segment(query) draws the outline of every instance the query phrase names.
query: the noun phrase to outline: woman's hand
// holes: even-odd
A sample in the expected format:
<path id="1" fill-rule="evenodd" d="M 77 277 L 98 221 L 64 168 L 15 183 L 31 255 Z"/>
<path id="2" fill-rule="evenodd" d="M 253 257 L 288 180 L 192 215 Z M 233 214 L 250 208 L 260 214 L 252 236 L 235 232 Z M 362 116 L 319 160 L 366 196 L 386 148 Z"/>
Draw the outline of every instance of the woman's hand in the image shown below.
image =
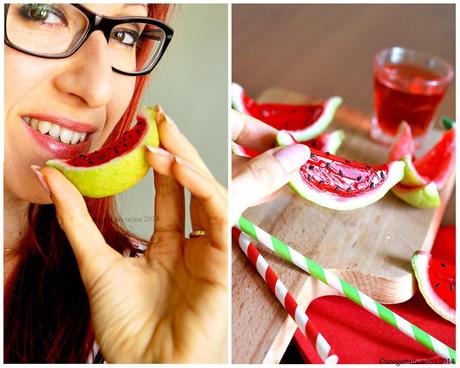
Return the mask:
<path id="1" fill-rule="evenodd" d="M 207 362 L 226 362 L 227 332 L 227 303 L 228 299 L 227 268 L 228 249 L 227 238 L 227 192 L 212 176 L 196 151 L 170 120 L 161 111 L 159 126 L 160 141 L 165 149 L 154 149 L 146 154 L 146 159 L 155 171 L 155 220 L 153 233 L 144 257 L 124 257 L 108 246 L 89 214 L 82 196 L 70 182 L 57 170 L 46 167 L 41 170 L 51 191 L 51 197 L 56 207 L 58 219 L 70 242 L 78 263 L 81 275 L 90 300 L 92 321 L 98 343 L 105 359 L 109 362 L 127 363 L 144 362 L 186 362 L 190 363 Z M 191 191 L 191 217 L 193 230 L 205 230 L 206 236 L 187 239 L 184 235 L 184 187 Z"/>
<path id="2" fill-rule="evenodd" d="M 247 208 L 267 201 L 273 198 L 274 194 L 288 182 L 293 174 L 306 162 L 310 152 L 307 146 L 300 144 L 284 147 L 273 148 L 278 131 L 272 127 L 254 118 L 232 110 L 230 116 L 230 122 L 232 130 L 232 140 L 242 146 L 264 153 L 252 159 L 245 158 L 232 155 L 232 176 L 230 215 L 231 224 L 236 223 L 241 215 Z"/>

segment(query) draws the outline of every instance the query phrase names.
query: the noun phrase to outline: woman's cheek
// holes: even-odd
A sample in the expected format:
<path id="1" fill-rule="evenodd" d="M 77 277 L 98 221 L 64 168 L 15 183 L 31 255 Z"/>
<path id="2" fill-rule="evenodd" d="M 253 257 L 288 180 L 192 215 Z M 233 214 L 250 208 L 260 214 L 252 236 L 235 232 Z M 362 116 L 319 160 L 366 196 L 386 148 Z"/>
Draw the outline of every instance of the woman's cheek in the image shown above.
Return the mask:
<path id="1" fill-rule="evenodd" d="M 89 151 L 93 151 L 102 147 L 127 109 L 134 93 L 136 77 L 120 76 L 123 78 L 116 78 L 113 89 L 114 93 L 107 107 L 106 123 L 100 135 L 91 147 Z"/>

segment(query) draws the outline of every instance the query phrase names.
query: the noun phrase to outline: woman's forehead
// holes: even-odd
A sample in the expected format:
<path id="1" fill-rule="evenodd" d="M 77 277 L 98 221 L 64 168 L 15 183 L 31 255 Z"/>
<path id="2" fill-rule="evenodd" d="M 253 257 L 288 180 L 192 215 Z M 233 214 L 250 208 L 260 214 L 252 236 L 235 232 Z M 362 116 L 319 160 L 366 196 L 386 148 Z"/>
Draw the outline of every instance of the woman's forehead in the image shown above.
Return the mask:
<path id="1" fill-rule="evenodd" d="M 81 4 L 88 9 L 96 13 L 107 16 L 114 16 L 112 17 L 121 16 L 148 16 L 148 8 L 146 3 L 123 3 L 105 4 L 89 3 L 87 4 Z"/>

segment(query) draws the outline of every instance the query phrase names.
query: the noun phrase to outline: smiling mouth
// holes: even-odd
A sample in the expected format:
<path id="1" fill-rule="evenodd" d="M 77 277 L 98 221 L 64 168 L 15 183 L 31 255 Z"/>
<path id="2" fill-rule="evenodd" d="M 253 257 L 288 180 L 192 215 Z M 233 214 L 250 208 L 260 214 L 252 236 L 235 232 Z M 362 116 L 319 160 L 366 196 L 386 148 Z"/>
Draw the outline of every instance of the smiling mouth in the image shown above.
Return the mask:
<path id="1" fill-rule="evenodd" d="M 33 129 L 37 131 L 43 135 L 52 137 L 54 139 L 63 143 L 73 145 L 81 143 L 87 141 L 87 132 L 78 132 L 44 120 L 39 120 L 34 118 L 26 117 L 22 117 L 23 121 L 27 124 Z"/>

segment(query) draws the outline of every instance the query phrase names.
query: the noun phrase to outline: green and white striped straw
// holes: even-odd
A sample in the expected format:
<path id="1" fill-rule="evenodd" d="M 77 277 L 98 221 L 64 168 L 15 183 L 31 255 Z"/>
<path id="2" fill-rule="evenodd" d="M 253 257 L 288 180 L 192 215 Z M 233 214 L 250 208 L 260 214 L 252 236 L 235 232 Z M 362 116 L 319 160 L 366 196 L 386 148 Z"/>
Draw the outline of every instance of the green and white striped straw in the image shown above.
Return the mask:
<path id="1" fill-rule="evenodd" d="M 238 225 L 241 231 L 247 234 L 288 261 L 294 264 L 317 279 L 330 286 L 357 304 L 429 349 L 452 363 L 456 363 L 456 352 L 448 346 L 374 300 L 331 272 L 326 270 L 310 259 L 258 227 L 247 219 L 240 217 Z"/>

